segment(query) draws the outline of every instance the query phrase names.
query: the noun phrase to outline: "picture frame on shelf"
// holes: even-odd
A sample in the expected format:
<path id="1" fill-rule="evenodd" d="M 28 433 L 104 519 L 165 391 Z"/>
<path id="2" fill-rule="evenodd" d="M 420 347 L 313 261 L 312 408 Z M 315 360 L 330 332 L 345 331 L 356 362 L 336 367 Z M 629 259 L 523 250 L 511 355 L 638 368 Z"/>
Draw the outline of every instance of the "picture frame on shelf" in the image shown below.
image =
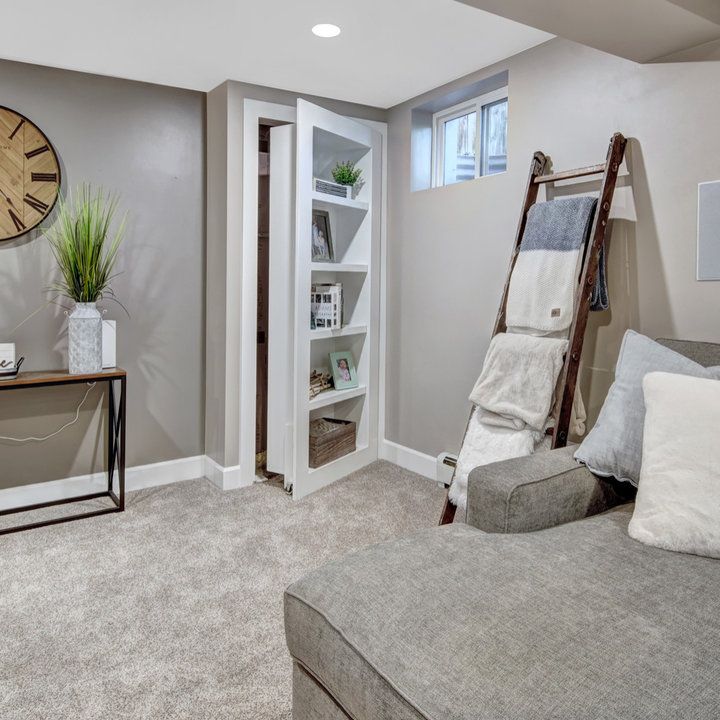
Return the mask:
<path id="1" fill-rule="evenodd" d="M 329 213 L 323 210 L 314 209 L 312 213 L 312 262 L 334 262 L 334 253 L 331 232 Z"/>
<path id="2" fill-rule="evenodd" d="M 357 388 L 359 384 L 357 374 L 354 358 L 350 351 L 339 351 L 330 353 L 330 363 L 333 376 L 334 384 L 336 390 L 340 390 Z"/>

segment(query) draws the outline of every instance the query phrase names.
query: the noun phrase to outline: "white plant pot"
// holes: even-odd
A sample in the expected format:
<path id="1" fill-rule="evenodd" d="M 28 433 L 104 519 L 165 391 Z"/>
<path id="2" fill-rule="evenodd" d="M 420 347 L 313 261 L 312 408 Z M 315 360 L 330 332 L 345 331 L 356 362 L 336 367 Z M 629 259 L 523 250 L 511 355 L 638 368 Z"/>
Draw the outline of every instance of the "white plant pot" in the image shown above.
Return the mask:
<path id="1" fill-rule="evenodd" d="M 81 374 L 99 373 L 102 369 L 102 317 L 95 303 L 77 303 L 69 318 L 69 373 L 74 375 Z"/>
<path id="2" fill-rule="evenodd" d="M 347 199 L 355 199 L 359 191 L 359 185 L 349 186 L 318 178 L 314 178 L 313 183 L 313 189 L 317 192 Z"/>

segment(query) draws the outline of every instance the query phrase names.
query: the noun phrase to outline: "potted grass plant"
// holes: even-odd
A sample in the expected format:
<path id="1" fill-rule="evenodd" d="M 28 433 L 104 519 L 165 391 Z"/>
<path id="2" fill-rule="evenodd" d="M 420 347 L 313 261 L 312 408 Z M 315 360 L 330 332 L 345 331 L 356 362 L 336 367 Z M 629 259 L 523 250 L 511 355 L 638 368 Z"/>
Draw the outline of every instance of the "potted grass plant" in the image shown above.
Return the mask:
<path id="1" fill-rule="evenodd" d="M 362 170 L 355 167 L 355 163 L 351 161 L 337 162 L 335 167 L 331 170 L 334 181 L 338 184 L 349 188 L 349 197 L 354 198 L 361 184 L 361 180 Z"/>
<path id="2" fill-rule="evenodd" d="M 59 280 L 51 286 L 52 290 L 74 301 L 74 308 L 69 316 L 69 374 L 83 374 L 100 372 L 102 368 L 102 317 L 95 304 L 103 298 L 116 299 L 110 284 L 114 277 L 113 272 L 124 233 L 125 219 L 121 221 L 115 230 L 111 230 L 118 203 L 117 197 L 100 191 L 94 192 L 90 186 L 81 186 L 73 197 L 59 201 L 56 221 L 46 234 L 59 269 Z"/>

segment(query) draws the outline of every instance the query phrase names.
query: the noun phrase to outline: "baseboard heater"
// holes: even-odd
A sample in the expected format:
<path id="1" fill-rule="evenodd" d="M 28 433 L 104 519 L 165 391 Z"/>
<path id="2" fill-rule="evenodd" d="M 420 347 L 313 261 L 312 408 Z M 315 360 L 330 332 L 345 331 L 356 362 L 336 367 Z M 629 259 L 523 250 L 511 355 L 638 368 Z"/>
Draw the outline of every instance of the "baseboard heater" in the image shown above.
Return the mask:
<path id="1" fill-rule="evenodd" d="M 436 481 L 446 487 L 449 487 L 452 480 L 454 470 L 457 464 L 457 456 L 448 452 L 443 452 L 437 456 L 436 471 Z"/>

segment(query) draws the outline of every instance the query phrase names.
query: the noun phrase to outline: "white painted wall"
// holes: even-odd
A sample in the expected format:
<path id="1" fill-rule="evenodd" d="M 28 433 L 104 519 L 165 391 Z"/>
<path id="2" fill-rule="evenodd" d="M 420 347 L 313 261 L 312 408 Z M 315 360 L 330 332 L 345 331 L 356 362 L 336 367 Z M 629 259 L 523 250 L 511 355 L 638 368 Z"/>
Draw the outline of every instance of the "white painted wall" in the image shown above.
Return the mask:
<path id="1" fill-rule="evenodd" d="M 720 341 L 720 283 L 695 281 L 697 183 L 719 178 L 720 63 L 640 65 L 559 38 L 391 109 L 389 119 L 388 321 L 386 439 L 433 456 L 443 450 L 458 450 L 469 408 L 467 399 L 484 357 L 505 276 L 530 159 L 537 148 L 551 155 L 557 170 L 603 161 L 611 134 L 618 129 L 630 138 L 628 152 L 638 218 L 638 223 L 615 222 L 609 252 L 611 311 L 591 314 L 583 359 L 582 390 L 592 418 L 596 415 L 609 385 L 622 334 L 630 326 L 649 335 Z M 510 71 L 509 172 L 443 188 L 414 192 L 410 190 L 411 108 L 456 88 L 504 70 Z"/>
<path id="2" fill-rule="evenodd" d="M 205 97 L 199 93 L 0 60 L 0 102 L 28 116 L 41 127 L 56 148 L 62 167 L 64 194 L 85 183 L 120 194 L 120 213 L 127 211 L 128 223 L 113 288 L 130 315 L 108 299 L 100 305 L 117 324 L 117 363 L 128 371 L 127 466 L 141 466 L 203 454 L 204 373 L 205 137 Z M 67 367 L 67 324 L 63 309 L 55 305 L 42 310 L 12 333 L 13 329 L 53 296 L 46 291 L 57 275 L 49 244 L 40 232 L 0 244 L 0 342 L 16 342 L 18 355 L 26 356 L 24 371 Z M 96 387 L 89 396 L 78 423 L 44 443 L 19 444 L 0 440 L 0 489 L 100 471 L 106 459 L 106 435 L 102 411 L 104 388 Z M 0 398 L 0 436 L 20 437 L 50 434 L 72 418 L 85 391 L 81 386 L 4 392 Z"/>

